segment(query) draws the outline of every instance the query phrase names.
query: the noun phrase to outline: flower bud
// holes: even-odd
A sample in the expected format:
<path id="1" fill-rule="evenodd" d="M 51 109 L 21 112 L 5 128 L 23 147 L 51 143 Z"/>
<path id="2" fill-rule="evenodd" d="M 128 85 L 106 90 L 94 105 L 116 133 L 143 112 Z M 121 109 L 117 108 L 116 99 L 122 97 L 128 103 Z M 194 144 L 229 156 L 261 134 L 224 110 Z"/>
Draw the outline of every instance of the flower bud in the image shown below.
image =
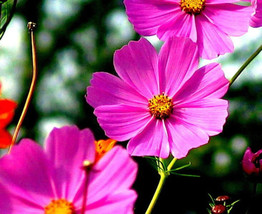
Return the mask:
<path id="1" fill-rule="evenodd" d="M 219 196 L 214 200 L 217 202 L 224 202 L 229 200 L 230 198 L 230 197 L 226 195 L 221 195 L 223 196 Z"/>
<path id="2" fill-rule="evenodd" d="M 213 206 L 211 211 L 212 213 L 213 214 L 224 214 L 228 211 L 226 211 L 226 207 L 225 206 L 221 204 L 218 204 Z"/>
<path id="3" fill-rule="evenodd" d="M 242 162 L 242 167 L 244 172 L 249 176 L 256 179 L 258 178 L 262 178 L 262 149 L 254 153 L 250 150 L 252 149 L 248 147 L 244 154 Z"/>

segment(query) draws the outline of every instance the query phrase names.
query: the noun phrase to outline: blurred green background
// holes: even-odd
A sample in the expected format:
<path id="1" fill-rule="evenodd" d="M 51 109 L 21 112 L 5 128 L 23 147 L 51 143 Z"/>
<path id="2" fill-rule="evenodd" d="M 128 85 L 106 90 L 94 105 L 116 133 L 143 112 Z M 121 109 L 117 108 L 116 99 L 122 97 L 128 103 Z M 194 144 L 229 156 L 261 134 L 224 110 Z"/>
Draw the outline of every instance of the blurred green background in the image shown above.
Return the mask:
<path id="1" fill-rule="evenodd" d="M 35 1 L 19 0 L 17 6 L 16 12 L 4 36 L 0 42 L 0 80 L 2 84 L 4 97 L 11 98 L 19 103 L 14 120 L 9 129 L 12 133 L 22 110 L 31 80 L 31 50 L 29 36 L 26 25 L 29 20 L 37 23 L 36 37 L 38 61 L 38 79 L 34 96 L 18 138 L 31 138 L 42 144 L 45 138 L 53 127 L 59 127 L 69 124 L 75 124 L 81 128 L 91 128 L 97 139 L 105 138 L 104 132 L 99 126 L 93 113 L 93 109 L 86 103 L 84 96 L 90 79 L 93 72 L 100 71 L 115 73 L 113 66 L 113 53 L 131 40 L 137 40 L 141 37 L 136 34 L 125 13 L 125 9 L 121 0 L 39 0 Z M 242 199 L 231 213 L 246 213 L 247 207 L 259 205 L 256 200 L 261 200 L 262 187 L 258 186 L 258 196 L 252 197 L 252 184 L 247 181 L 241 170 L 241 159 L 247 146 L 251 146 L 254 151 L 262 148 L 262 53 L 250 65 L 231 87 L 226 97 L 230 102 L 229 116 L 222 134 L 211 139 L 209 144 L 191 151 L 187 158 L 177 161 L 176 167 L 191 162 L 191 166 L 181 172 L 200 175 L 200 178 L 193 178 L 174 176 L 170 176 L 164 188 L 159 201 L 153 213 L 204 214 L 209 202 L 208 193 L 215 196 L 227 194 L 231 196 L 233 200 Z M 253 53 L 262 42 L 262 30 L 250 28 L 247 34 L 239 38 L 233 38 L 235 49 L 234 53 L 225 55 L 213 60 L 221 63 L 226 75 L 229 80 L 247 58 Z M 158 174 L 144 158 L 135 158 L 139 165 L 139 173 L 134 187 L 139 195 L 135 207 L 135 213 L 144 213 L 150 201 L 158 181 Z M 162 43 L 155 37 L 147 37 L 158 50 Z M 201 66 L 211 61 L 201 61 Z M 122 145 L 126 145 L 125 141 Z"/>

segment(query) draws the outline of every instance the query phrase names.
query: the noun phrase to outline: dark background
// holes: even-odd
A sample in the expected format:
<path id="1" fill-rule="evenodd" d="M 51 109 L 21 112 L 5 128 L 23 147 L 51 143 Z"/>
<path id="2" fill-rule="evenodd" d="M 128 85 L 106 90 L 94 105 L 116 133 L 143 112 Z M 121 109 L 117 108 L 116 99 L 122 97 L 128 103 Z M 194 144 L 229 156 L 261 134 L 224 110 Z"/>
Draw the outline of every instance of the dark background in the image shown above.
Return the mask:
<path id="1" fill-rule="evenodd" d="M 23 125 L 19 138 L 25 137 L 34 139 L 42 144 L 51 127 L 69 124 L 75 124 L 80 128 L 90 127 L 95 135 L 96 139 L 106 138 L 103 131 L 99 126 L 93 113 L 93 109 L 85 102 L 85 91 L 93 72 L 100 71 L 115 73 L 113 66 L 113 53 L 131 40 L 137 40 L 141 37 L 136 34 L 127 19 L 122 1 L 116 0 L 42 0 L 34 1 L 19 0 L 16 12 L 3 38 L 0 42 L 0 76 L 3 87 L 4 96 L 15 99 L 19 103 L 13 123 L 9 128 L 12 131 L 23 107 L 31 79 L 31 56 L 29 35 L 26 28 L 27 21 L 32 21 L 37 23 L 36 37 L 38 61 L 38 81 L 33 99 Z M 177 161 L 175 168 L 191 162 L 191 166 L 181 171 L 181 173 L 200 175 L 200 178 L 185 177 L 174 175 L 169 176 L 153 213 L 202 214 L 207 213 L 208 203 L 211 202 L 208 193 L 215 197 L 219 195 L 229 195 L 234 200 L 241 199 L 231 213 L 248 213 L 262 213 L 260 208 L 262 188 L 258 184 L 258 195 L 253 197 L 253 184 L 246 179 L 241 168 L 241 159 L 247 146 L 251 146 L 254 152 L 262 148 L 262 76 L 261 57 L 258 57 L 230 89 L 225 98 L 230 101 L 230 114 L 222 134 L 211 139 L 209 144 L 191 151 L 187 158 Z M 138 197 L 135 207 L 135 213 L 144 213 L 156 188 L 159 178 L 158 174 L 147 159 L 134 157 L 139 165 L 139 172 L 134 187 L 138 193 Z M 238 47 L 234 53 L 221 57 L 217 61 L 221 62 L 223 69 L 229 71 L 230 75 L 236 71 L 244 61 L 261 43 L 261 31 L 251 31 L 241 40 L 234 40 Z M 153 38 L 155 46 L 159 49 L 162 43 Z M 9 43 L 18 44 L 13 51 Z M 125 146 L 126 142 L 120 143 Z"/>

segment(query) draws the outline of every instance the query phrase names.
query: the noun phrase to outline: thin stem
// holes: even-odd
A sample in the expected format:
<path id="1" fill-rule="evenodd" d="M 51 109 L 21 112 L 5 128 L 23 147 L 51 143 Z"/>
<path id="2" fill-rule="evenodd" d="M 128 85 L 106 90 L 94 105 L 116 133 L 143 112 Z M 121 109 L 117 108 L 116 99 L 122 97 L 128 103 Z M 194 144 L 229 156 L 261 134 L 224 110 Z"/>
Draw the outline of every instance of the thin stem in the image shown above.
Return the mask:
<path id="1" fill-rule="evenodd" d="M 146 214 L 151 214 L 152 211 L 158 199 L 164 185 L 166 180 L 169 175 L 169 170 L 171 170 L 177 159 L 175 158 L 173 158 L 173 159 L 169 164 L 167 167 L 167 168 L 166 172 L 165 169 L 161 169 L 159 170 L 160 178 L 159 182 L 152 199 L 145 213 Z M 163 160 L 161 159 L 158 160 L 161 161 L 163 164 Z"/>
<path id="2" fill-rule="evenodd" d="M 230 87 L 233 83 L 238 77 L 242 72 L 250 63 L 250 62 L 254 61 L 252 60 L 256 58 L 255 57 L 262 51 L 262 45 L 251 55 L 239 69 L 236 73 L 232 78 L 230 81 Z"/>
<path id="3" fill-rule="evenodd" d="M 32 54 L 33 72 L 32 79 L 30 87 L 25 104 L 22 112 L 16 127 L 14 132 L 11 144 L 9 148 L 8 153 L 10 153 L 12 148 L 16 141 L 19 131 L 21 127 L 26 114 L 32 97 L 35 88 L 37 73 L 37 67 L 36 48 L 34 35 L 34 31 L 36 24 L 31 22 L 29 22 L 28 25 L 27 24 L 30 33 L 32 50 Z"/>
<path id="4" fill-rule="evenodd" d="M 86 170 L 85 174 L 85 178 L 84 189 L 83 196 L 82 205 L 81 214 L 85 214 L 86 206 L 87 197 L 88 189 L 88 173 Z"/>
<path id="5" fill-rule="evenodd" d="M 170 171 L 175 163 L 177 159 L 178 158 L 173 158 L 171 162 L 169 164 L 167 168 L 168 171 Z"/>
<path id="6" fill-rule="evenodd" d="M 165 182 L 167 177 L 165 173 L 162 170 L 162 173 L 160 173 L 160 179 L 158 185 L 151 201 L 145 213 L 146 214 L 150 214 L 152 211 L 158 199 L 163 186 Z"/>
<path id="7" fill-rule="evenodd" d="M 85 172 L 85 181 L 84 185 L 83 198 L 82 203 L 81 214 L 85 214 L 86 208 L 87 199 L 88 189 L 89 178 L 89 174 L 92 169 L 93 165 L 93 163 L 87 160 L 83 162 L 83 169 Z"/>

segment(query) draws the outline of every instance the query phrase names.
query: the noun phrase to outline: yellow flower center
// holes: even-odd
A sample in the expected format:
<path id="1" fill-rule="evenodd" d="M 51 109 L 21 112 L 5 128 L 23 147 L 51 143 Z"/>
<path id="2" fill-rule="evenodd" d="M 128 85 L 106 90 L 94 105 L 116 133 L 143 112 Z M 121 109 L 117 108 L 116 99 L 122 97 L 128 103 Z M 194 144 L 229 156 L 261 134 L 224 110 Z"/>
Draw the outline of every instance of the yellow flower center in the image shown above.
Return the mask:
<path id="1" fill-rule="evenodd" d="M 75 209 L 72 203 L 67 201 L 68 200 L 63 199 L 59 199 L 57 200 L 53 200 L 45 207 L 44 208 L 44 214 L 76 214 Z"/>
<path id="2" fill-rule="evenodd" d="M 148 101 L 148 105 L 151 115 L 153 115 L 158 119 L 165 119 L 169 117 L 173 110 L 173 104 L 172 99 L 162 93 L 163 94 L 157 95 L 156 95 L 151 99 Z"/>
<path id="3" fill-rule="evenodd" d="M 200 14 L 203 9 L 204 9 L 205 5 L 205 0 L 181 0 L 180 5 L 182 10 L 189 14 Z"/>

